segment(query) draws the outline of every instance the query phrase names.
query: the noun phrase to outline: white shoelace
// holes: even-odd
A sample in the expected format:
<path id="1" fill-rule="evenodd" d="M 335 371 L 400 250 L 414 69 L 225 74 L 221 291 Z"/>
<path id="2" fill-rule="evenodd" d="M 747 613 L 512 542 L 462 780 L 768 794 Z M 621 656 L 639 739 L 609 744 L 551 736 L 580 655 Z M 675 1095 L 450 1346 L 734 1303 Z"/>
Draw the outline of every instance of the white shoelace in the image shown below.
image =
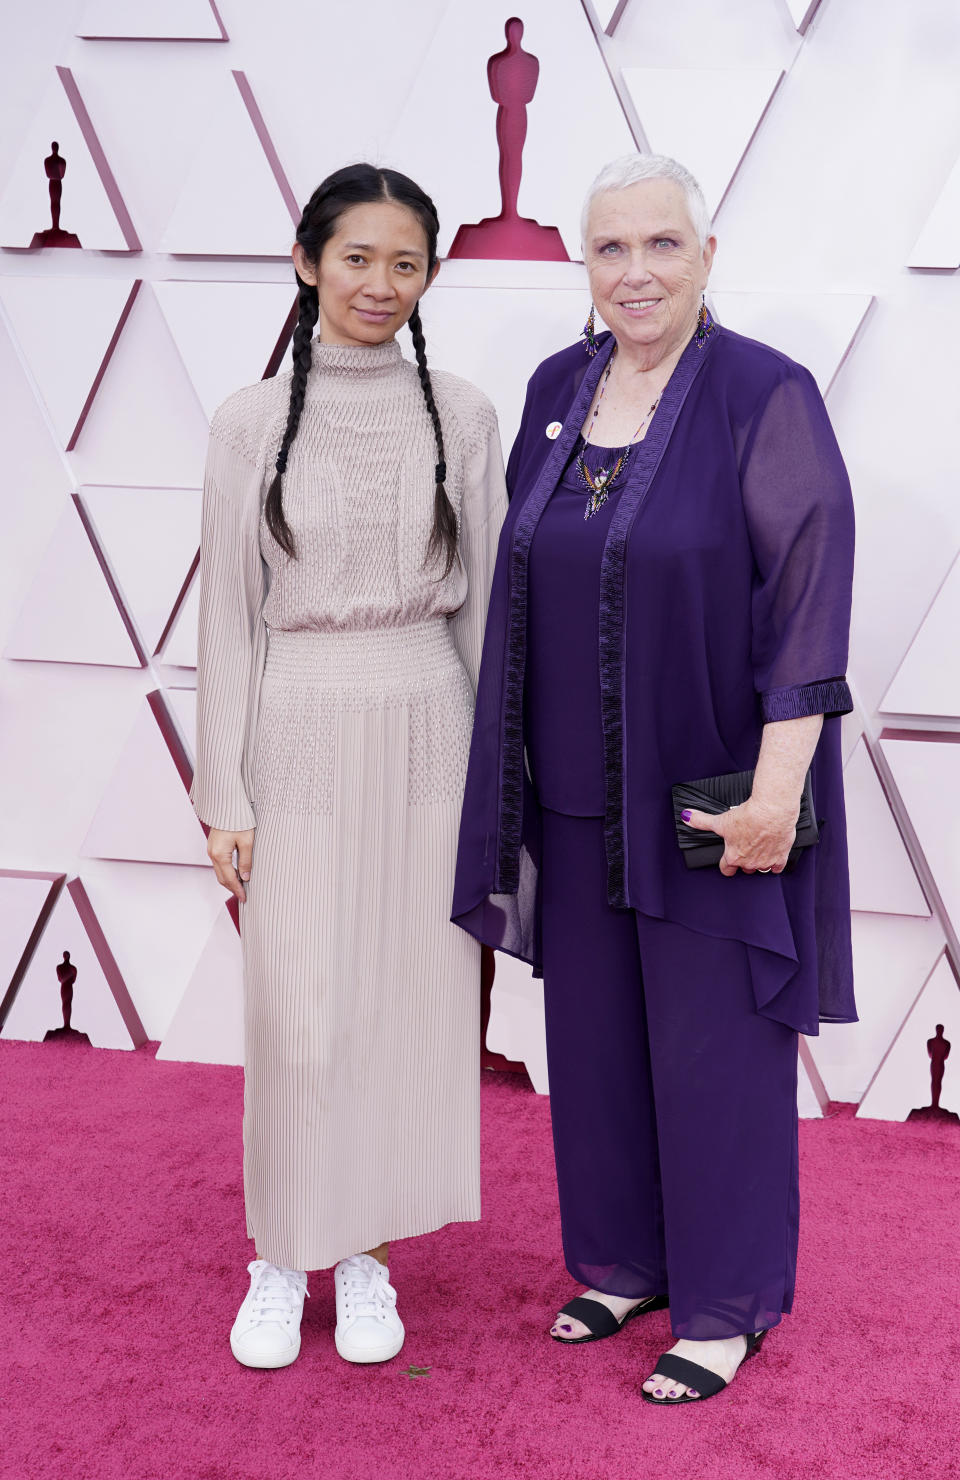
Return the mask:
<path id="1" fill-rule="evenodd" d="M 397 1292 L 388 1282 L 386 1269 L 371 1257 L 353 1256 L 342 1263 L 346 1303 L 351 1316 L 376 1316 L 388 1306 L 396 1306 Z"/>
<path id="2" fill-rule="evenodd" d="M 256 1276 L 252 1302 L 252 1315 L 257 1322 L 277 1321 L 289 1322 L 301 1308 L 301 1301 L 305 1294 L 303 1277 L 296 1272 L 265 1263 L 263 1268 Z M 249 1271 L 255 1272 L 252 1264 Z"/>

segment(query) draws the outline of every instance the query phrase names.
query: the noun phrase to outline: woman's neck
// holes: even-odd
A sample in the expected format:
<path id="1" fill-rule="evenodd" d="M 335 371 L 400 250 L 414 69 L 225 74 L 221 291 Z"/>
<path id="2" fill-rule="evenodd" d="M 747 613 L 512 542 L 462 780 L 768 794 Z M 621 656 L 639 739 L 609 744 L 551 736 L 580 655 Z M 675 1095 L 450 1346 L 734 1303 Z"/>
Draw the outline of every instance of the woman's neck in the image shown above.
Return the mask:
<path id="1" fill-rule="evenodd" d="M 655 381 L 660 385 L 666 384 L 696 329 L 697 319 L 696 316 L 668 349 L 659 344 L 653 345 L 633 345 L 621 340 L 617 341 L 614 375 L 624 387 L 637 382 L 646 383 Z"/>

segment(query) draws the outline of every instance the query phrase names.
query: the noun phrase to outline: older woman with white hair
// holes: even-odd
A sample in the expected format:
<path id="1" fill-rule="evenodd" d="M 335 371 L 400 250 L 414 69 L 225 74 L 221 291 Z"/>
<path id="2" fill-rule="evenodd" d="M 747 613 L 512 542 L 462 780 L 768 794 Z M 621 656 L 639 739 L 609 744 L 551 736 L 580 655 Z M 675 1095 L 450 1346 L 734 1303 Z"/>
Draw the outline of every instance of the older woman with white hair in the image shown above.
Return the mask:
<path id="1" fill-rule="evenodd" d="M 812 375 L 778 351 L 726 330 L 711 317 L 704 298 L 716 244 L 700 187 L 677 162 L 635 154 L 608 166 L 593 184 L 584 211 L 583 244 L 593 301 L 584 339 L 546 360 L 533 375 L 507 475 L 511 497 L 491 596 L 461 830 L 453 918 L 479 939 L 527 960 L 544 976 L 550 1085 L 564 1251 L 568 1271 L 588 1289 L 563 1307 L 549 1334 L 570 1345 L 615 1335 L 636 1316 L 668 1307 L 676 1346 L 644 1364 L 643 1399 L 662 1405 L 701 1400 L 721 1391 L 793 1302 L 798 1230 L 797 1091 L 798 1033 L 855 1020 L 838 717 L 852 707 L 845 678 L 853 556 L 853 512 L 845 468 Z"/>

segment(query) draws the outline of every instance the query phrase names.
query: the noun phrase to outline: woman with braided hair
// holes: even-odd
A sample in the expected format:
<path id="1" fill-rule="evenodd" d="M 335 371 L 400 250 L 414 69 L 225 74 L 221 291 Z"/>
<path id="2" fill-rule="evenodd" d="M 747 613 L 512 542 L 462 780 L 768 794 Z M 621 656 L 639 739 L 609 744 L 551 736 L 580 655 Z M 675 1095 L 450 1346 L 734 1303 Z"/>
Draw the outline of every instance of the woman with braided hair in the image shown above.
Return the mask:
<path id="1" fill-rule="evenodd" d="M 506 497 L 496 416 L 484 394 L 455 376 L 429 371 L 418 301 L 437 275 L 437 214 L 430 197 L 402 174 L 360 163 L 331 174 L 306 204 L 292 249 L 300 293 L 292 372 L 234 393 L 214 415 L 204 487 L 196 772 L 192 793 L 218 879 L 241 903 L 245 1007 L 244 1182 L 248 1231 L 256 1246 L 249 1289 L 231 1332 L 232 1353 L 245 1366 L 284 1366 L 297 1357 L 308 1270 L 335 1266 L 337 1352 L 349 1362 L 377 1362 L 396 1356 L 405 1335 L 388 1275 L 388 1241 L 479 1218 L 479 946 L 449 922 L 456 844 L 487 598 Z M 409 324 L 417 364 L 404 357 L 395 335 Z"/>

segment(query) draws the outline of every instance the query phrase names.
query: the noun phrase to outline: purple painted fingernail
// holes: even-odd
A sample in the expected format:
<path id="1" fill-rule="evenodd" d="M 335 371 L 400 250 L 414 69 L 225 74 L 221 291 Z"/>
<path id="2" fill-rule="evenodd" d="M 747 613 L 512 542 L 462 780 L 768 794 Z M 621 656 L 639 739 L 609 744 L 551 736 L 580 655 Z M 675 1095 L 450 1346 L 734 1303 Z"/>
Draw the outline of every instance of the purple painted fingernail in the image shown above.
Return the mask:
<path id="1" fill-rule="evenodd" d="M 687 823 L 690 821 L 692 813 L 689 809 L 686 809 L 681 812 L 681 817 L 683 821 Z"/>

